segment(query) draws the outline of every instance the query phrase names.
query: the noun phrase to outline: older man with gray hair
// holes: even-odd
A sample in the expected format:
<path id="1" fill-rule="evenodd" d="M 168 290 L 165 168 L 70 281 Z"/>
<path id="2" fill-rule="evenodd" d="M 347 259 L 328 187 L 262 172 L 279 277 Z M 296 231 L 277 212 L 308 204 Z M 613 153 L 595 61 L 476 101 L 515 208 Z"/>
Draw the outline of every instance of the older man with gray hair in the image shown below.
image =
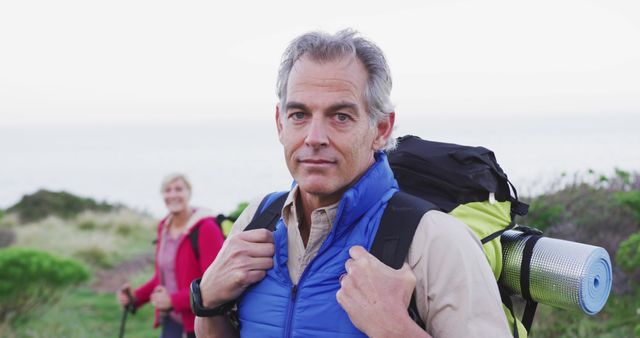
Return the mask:
<path id="1" fill-rule="evenodd" d="M 394 147 L 393 129 L 395 114 L 390 98 L 392 83 L 390 72 L 382 50 L 350 29 L 335 34 L 307 33 L 295 39 L 286 50 L 280 67 L 277 88 L 279 100 L 275 116 L 279 139 L 283 146 L 286 163 L 295 183 L 286 198 L 275 231 L 260 229 L 244 231 L 258 211 L 259 200 L 254 201 L 239 218 L 217 258 L 200 281 L 191 285 L 197 318 L 196 331 L 198 337 L 444 337 L 506 337 L 510 335 L 496 283 L 478 240 L 466 226 L 447 214 L 434 210 L 426 212 L 420 220 L 404 265 L 398 270 L 388 267 L 368 252 L 371 246 L 385 208 L 398 189 L 384 151 Z M 418 314 L 425 327 L 418 325 L 407 312 L 414 290 Z M 226 315 L 230 306 L 237 308 L 239 328 Z"/>

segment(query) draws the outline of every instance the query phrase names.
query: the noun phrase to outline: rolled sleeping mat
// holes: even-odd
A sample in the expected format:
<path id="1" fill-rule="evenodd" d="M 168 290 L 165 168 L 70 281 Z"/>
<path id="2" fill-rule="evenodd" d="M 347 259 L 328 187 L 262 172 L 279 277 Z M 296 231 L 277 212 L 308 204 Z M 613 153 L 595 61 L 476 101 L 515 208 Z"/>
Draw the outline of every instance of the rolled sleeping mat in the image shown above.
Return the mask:
<path id="1" fill-rule="evenodd" d="M 527 234 L 516 230 L 508 230 L 502 234 L 501 239 L 503 250 L 503 266 L 500 278 L 500 284 L 513 294 L 522 295 L 525 299 L 530 298 L 539 303 L 570 310 L 580 310 L 591 316 L 598 313 L 604 306 L 608 298 L 612 284 L 612 271 L 610 258 L 606 250 L 600 247 L 563 240 L 556 239 Z M 527 274 L 522 263 L 526 258 L 528 250 L 530 259 L 530 268 Z M 527 283 L 524 279 L 528 274 L 528 294 L 526 289 Z"/>

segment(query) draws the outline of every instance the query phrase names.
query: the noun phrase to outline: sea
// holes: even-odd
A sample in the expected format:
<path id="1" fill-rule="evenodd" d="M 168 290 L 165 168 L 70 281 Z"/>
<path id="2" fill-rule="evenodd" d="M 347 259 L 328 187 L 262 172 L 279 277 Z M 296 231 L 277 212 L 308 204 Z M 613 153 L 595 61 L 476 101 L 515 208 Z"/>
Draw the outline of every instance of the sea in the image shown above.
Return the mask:
<path id="1" fill-rule="evenodd" d="M 241 120 L 226 119 L 222 121 L 208 120 L 192 122 L 102 123 L 46 126 L 42 124 L 3 126 L 0 121 L 0 208 L 5 209 L 16 203 L 25 195 L 44 189 L 69 192 L 101 201 L 122 204 L 157 217 L 164 215 L 166 211 L 160 195 L 160 182 L 165 175 L 175 172 L 185 173 L 193 183 L 192 204 L 209 208 L 218 213 L 231 212 L 240 202 L 250 201 L 272 191 L 288 189 L 293 181 L 286 167 L 273 119 Z M 414 116 L 396 120 L 395 135 L 413 134 L 430 140 L 486 147 L 494 151 L 499 163 L 523 196 L 533 196 L 557 187 L 561 176 L 572 179 L 577 177 L 589 179 L 589 175 L 612 175 L 616 168 L 631 172 L 640 172 L 640 114 L 603 114 L 598 115 L 540 116 L 506 116 L 428 117 Z"/>

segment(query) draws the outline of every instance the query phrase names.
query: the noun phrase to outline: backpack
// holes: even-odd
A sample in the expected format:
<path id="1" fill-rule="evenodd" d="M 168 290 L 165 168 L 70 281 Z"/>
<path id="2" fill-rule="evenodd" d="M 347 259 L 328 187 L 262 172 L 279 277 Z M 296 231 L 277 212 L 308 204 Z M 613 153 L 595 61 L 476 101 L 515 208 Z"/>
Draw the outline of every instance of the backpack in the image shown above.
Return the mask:
<path id="1" fill-rule="evenodd" d="M 222 214 L 218 214 L 215 219 L 216 223 L 220 228 L 222 232 L 225 240 L 234 222 L 236 221 L 237 217 L 232 214 L 228 216 Z M 191 246 L 193 250 L 196 260 L 199 260 L 200 254 L 198 242 L 199 234 L 199 229 L 200 225 L 196 224 L 191 232 L 188 234 Z M 157 245 L 159 239 L 155 238 L 152 242 L 153 245 Z M 245 204 L 242 209 L 247 206 Z"/>
<path id="2" fill-rule="evenodd" d="M 492 150 L 482 147 L 474 147 L 423 140 L 416 136 L 408 135 L 398 139 L 397 149 L 388 153 L 389 163 L 401 190 L 434 203 L 444 212 L 448 213 L 465 223 L 483 243 L 483 250 L 495 277 L 498 282 L 502 271 L 503 255 L 500 234 L 515 227 L 515 217 L 527 215 L 528 205 L 520 201 L 515 188 L 499 165 Z M 523 232 L 535 234 L 532 241 L 527 242 L 523 259 L 521 275 L 523 297 L 527 302 L 522 322 L 515 317 L 511 298 L 505 288 L 498 284 L 506 317 L 511 326 L 514 337 L 523 338 L 530 331 L 537 304 L 529 294 L 528 276 L 532 249 L 540 233 L 524 227 L 519 227 Z"/>
<path id="3" fill-rule="evenodd" d="M 237 216 L 232 215 L 226 216 L 223 214 L 218 214 L 215 220 L 222 232 L 225 239 L 226 239 L 229 232 L 232 224 L 237 220 Z M 189 234 L 190 241 L 196 260 L 199 260 L 200 254 L 198 242 L 199 230 L 199 224 L 197 224 Z"/>
<path id="4" fill-rule="evenodd" d="M 230 231 L 233 224 L 248 205 L 247 203 L 243 202 L 238 205 L 235 210 L 227 215 L 222 214 L 218 214 L 215 219 L 216 224 L 219 226 L 222 232 L 224 239 L 226 239 Z M 196 225 L 194 229 L 189 233 L 189 237 L 190 241 L 196 260 L 199 260 L 200 254 L 198 242 L 199 230 L 199 225 Z M 157 242 L 157 238 L 153 243 Z"/>
<path id="5" fill-rule="evenodd" d="M 515 216 L 527 214 L 528 205 L 518 200 L 516 190 L 498 164 L 492 151 L 482 147 L 473 147 L 423 140 L 415 136 L 408 135 L 398 139 L 398 147 L 388 153 L 388 161 L 401 190 L 390 199 L 384 212 L 371 248 L 370 253 L 387 265 L 396 269 L 400 268 L 404 262 L 418 224 L 425 212 L 434 209 L 448 213 L 469 226 L 482 242 L 485 255 L 497 281 L 500 276 L 503 258 L 500 235 L 515 226 Z M 254 217 L 245 230 L 261 228 L 274 229 L 287 196 L 286 192 L 268 194 L 260 204 Z M 522 322 L 515 317 L 510 295 L 498 284 L 507 320 L 510 324 L 514 337 L 524 338 L 530 330 L 536 305 L 529 297 Z M 414 296 L 412 298 L 408 313 L 421 327 L 425 326 L 418 315 Z"/>

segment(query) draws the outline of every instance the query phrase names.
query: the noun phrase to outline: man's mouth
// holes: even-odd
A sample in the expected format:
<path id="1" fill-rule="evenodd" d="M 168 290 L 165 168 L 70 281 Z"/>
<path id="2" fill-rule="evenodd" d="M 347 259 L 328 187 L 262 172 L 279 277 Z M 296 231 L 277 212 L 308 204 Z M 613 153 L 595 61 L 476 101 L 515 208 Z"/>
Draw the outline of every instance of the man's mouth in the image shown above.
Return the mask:
<path id="1" fill-rule="evenodd" d="M 324 159 L 304 159 L 300 160 L 301 163 L 318 164 L 330 164 L 335 162 L 333 161 L 332 161 Z"/>
<path id="2" fill-rule="evenodd" d="M 297 161 L 304 166 L 315 167 L 323 167 L 332 166 L 336 164 L 336 161 L 327 159 L 317 158 L 304 158 Z"/>

